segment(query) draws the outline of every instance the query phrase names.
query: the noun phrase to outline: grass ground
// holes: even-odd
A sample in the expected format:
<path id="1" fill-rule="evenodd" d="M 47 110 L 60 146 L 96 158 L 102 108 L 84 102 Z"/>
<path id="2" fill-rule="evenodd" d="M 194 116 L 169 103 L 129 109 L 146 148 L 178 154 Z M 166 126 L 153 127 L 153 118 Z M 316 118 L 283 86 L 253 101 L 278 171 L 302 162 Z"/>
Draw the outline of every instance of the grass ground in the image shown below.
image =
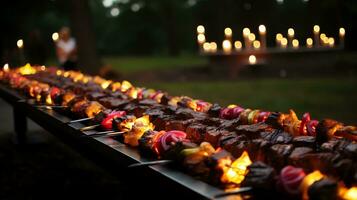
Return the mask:
<path id="1" fill-rule="evenodd" d="M 357 77 L 343 78 L 320 78 L 319 77 L 306 79 L 253 79 L 232 81 L 232 80 L 211 81 L 167 82 L 156 81 L 152 82 L 140 82 L 139 85 L 167 91 L 173 95 L 185 95 L 206 100 L 212 102 L 217 102 L 223 105 L 227 105 L 232 103 L 239 104 L 245 107 L 265 109 L 275 111 L 286 111 L 291 108 L 297 111 L 300 115 L 304 112 L 310 112 L 312 116 L 319 119 L 328 117 L 350 123 L 357 124 L 357 95 L 356 91 L 357 85 Z M 159 71 L 169 69 L 180 69 L 183 67 L 197 66 L 206 64 L 208 61 L 201 57 L 190 57 L 169 58 L 167 57 L 114 57 L 107 58 L 104 60 L 125 75 L 151 70 Z"/>
<path id="2" fill-rule="evenodd" d="M 179 69 L 197 66 L 207 64 L 207 60 L 201 57 L 195 56 L 191 56 L 169 57 L 164 57 L 159 57 L 104 57 L 103 59 L 104 63 L 108 63 L 115 69 L 119 71 L 125 75 L 133 73 L 136 73 L 147 70 L 160 70 Z"/>
<path id="3" fill-rule="evenodd" d="M 304 112 L 310 112 L 312 116 L 319 119 L 328 117 L 333 118 L 350 123 L 357 124 L 357 93 L 355 91 L 357 87 L 357 79 L 320 79 L 301 79 L 297 80 L 277 79 L 271 79 L 235 81 L 203 82 L 167 83 L 158 82 L 156 83 L 146 83 L 147 86 L 164 90 L 174 95 L 185 95 L 206 100 L 212 102 L 217 102 L 222 105 L 226 105 L 234 103 L 246 107 L 264 109 L 274 111 L 286 111 L 291 108 L 297 111 L 300 115 Z"/>

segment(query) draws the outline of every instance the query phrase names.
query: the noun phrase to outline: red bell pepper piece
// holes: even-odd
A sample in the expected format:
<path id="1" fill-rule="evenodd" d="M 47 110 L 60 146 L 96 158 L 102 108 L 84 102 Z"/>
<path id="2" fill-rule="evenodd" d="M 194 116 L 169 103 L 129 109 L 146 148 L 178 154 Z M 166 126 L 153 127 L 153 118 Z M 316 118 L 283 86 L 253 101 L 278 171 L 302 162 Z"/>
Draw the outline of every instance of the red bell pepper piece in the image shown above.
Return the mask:
<path id="1" fill-rule="evenodd" d="M 304 114 L 301 121 L 299 129 L 299 133 L 302 135 L 306 135 L 307 131 L 306 129 L 306 125 L 311 119 L 310 114 L 308 113 L 304 113 Z"/>
<path id="2" fill-rule="evenodd" d="M 113 112 L 109 114 L 108 114 L 106 118 L 102 120 L 101 125 L 103 129 L 107 130 L 111 130 L 112 128 L 112 123 L 114 118 L 116 118 L 120 117 L 127 114 L 126 113 L 125 111 L 115 111 Z"/>

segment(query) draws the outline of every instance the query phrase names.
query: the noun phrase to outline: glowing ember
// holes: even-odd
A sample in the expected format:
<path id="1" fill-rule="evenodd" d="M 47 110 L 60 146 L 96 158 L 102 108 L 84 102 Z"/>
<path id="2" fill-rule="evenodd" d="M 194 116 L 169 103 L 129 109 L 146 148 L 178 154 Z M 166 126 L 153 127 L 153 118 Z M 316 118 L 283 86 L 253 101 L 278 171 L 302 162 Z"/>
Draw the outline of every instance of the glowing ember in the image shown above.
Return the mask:
<path id="1" fill-rule="evenodd" d="M 77 73 L 79 74 L 75 74 L 73 78 L 74 83 L 75 82 L 78 82 L 79 80 L 83 80 L 84 75 L 81 73 Z"/>
<path id="2" fill-rule="evenodd" d="M 132 87 L 132 84 L 129 82 L 125 80 L 124 80 L 121 85 L 121 91 L 124 92 L 128 90 L 128 89 Z"/>
<path id="3" fill-rule="evenodd" d="M 134 99 L 136 99 L 138 97 L 138 93 L 137 89 L 133 87 L 134 88 L 130 88 L 127 92 L 127 95 Z"/>
<path id="4" fill-rule="evenodd" d="M 34 74 L 36 73 L 36 69 L 32 67 L 28 62 L 26 65 L 18 69 L 19 73 L 23 75 L 27 75 Z"/>
<path id="5" fill-rule="evenodd" d="M 221 178 L 221 181 L 225 183 L 231 183 L 240 184 L 244 179 L 247 172 L 247 167 L 252 164 L 252 162 L 247 152 L 245 150 L 240 157 L 233 162 L 229 159 L 224 159 L 220 160 L 219 166 L 223 168 L 223 174 Z"/>
<path id="6" fill-rule="evenodd" d="M 112 91 L 114 92 L 120 90 L 121 86 L 121 83 L 120 82 L 116 82 L 112 84 L 111 87 Z"/>
<path id="7" fill-rule="evenodd" d="M 97 102 L 93 101 L 94 102 L 91 102 L 89 106 L 85 109 L 85 114 L 86 112 L 87 117 L 95 117 L 98 113 L 102 111 L 103 107 L 102 105 Z"/>
<path id="8" fill-rule="evenodd" d="M 226 107 L 228 108 L 234 108 L 238 106 L 234 104 L 233 104 L 231 104 Z"/>
<path id="9" fill-rule="evenodd" d="M 305 177 L 302 182 L 300 188 L 301 186 L 302 192 L 303 190 L 304 199 L 308 199 L 308 196 L 307 192 L 309 187 L 315 182 L 320 180 L 325 176 L 318 170 L 316 170 L 311 173 L 305 176 Z"/>
<path id="10" fill-rule="evenodd" d="M 113 82 L 109 80 L 106 80 L 108 81 L 103 81 L 105 82 L 101 83 L 101 87 L 104 89 L 105 89 Z"/>
<path id="11" fill-rule="evenodd" d="M 52 105 L 53 103 L 50 95 L 47 95 L 46 98 L 46 104 L 48 105 Z"/>
<path id="12" fill-rule="evenodd" d="M 340 192 L 340 195 L 341 199 L 346 200 L 356 200 L 357 198 L 357 187 L 355 186 L 356 187 L 352 187 L 349 189 L 343 188 L 343 190 L 344 191 Z"/>
<path id="13" fill-rule="evenodd" d="M 146 131 L 150 130 L 154 130 L 154 126 L 151 122 L 150 124 L 149 116 L 147 115 L 142 116 L 144 117 L 137 118 L 134 122 L 129 124 L 133 127 L 130 128 L 132 129 L 128 131 L 124 136 L 124 142 L 132 146 L 137 146 L 139 145 L 138 141 Z"/>
<path id="14" fill-rule="evenodd" d="M 176 97 L 172 97 L 169 101 L 168 104 L 172 106 L 177 106 L 177 104 L 181 99 L 181 97 L 175 96 Z"/>

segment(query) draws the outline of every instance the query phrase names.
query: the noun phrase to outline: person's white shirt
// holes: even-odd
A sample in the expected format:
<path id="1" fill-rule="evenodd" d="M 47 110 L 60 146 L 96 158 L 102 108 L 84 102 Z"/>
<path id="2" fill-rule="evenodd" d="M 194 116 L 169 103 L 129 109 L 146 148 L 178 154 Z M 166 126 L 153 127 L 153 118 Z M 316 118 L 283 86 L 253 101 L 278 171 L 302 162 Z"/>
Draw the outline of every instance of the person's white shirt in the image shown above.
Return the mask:
<path id="1" fill-rule="evenodd" d="M 69 58 L 68 57 L 69 53 L 73 51 L 76 47 L 76 42 L 74 38 L 71 38 L 66 41 L 62 40 L 59 40 L 57 43 L 57 47 L 62 49 L 66 54 L 67 55 L 61 56 L 58 58 L 61 63 L 62 63 L 66 62 Z"/>

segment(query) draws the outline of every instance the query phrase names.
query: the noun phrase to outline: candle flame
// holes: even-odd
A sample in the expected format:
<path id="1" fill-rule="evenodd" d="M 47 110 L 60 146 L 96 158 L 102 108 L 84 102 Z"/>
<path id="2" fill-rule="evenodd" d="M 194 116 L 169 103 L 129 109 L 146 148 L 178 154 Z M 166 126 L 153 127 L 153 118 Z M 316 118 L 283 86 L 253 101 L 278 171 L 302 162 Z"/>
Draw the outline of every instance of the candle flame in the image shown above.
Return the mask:
<path id="1" fill-rule="evenodd" d="M 236 50 L 241 50 L 242 48 L 242 42 L 238 41 L 235 41 L 234 44 Z"/>
<path id="2" fill-rule="evenodd" d="M 329 37 L 331 38 L 328 38 L 328 43 L 330 47 L 333 47 L 335 42 L 334 38 L 333 37 Z"/>
<path id="3" fill-rule="evenodd" d="M 291 37 L 293 37 L 295 33 L 295 32 L 293 28 L 289 28 L 288 31 L 288 35 Z"/>
<path id="4" fill-rule="evenodd" d="M 248 28 L 244 28 L 243 31 L 243 36 L 247 37 L 250 33 L 250 29 Z"/>
<path id="5" fill-rule="evenodd" d="M 231 51 L 232 47 L 231 42 L 228 40 L 224 40 L 222 43 L 222 47 L 224 52 L 227 53 L 229 53 Z"/>
<path id="6" fill-rule="evenodd" d="M 224 33 L 226 37 L 231 37 L 232 35 L 232 29 L 228 27 L 224 29 Z"/>
<path id="7" fill-rule="evenodd" d="M 213 54 L 214 53 L 217 51 L 217 46 L 216 42 L 211 42 L 210 45 L 210 50 Z"/>
<path id="8" fill-rule="evenodd" d="M 197 33 L 200 34 L 204 34 L 205 32 L 205 27 L 203 25 L 199 25 L 198 27 L 197 25 Z"/>
<path id="9" fill-rule="evenodd" d="M 9 72 L 10 71 L 9 66 L 9 65 L 7 62 L 5 65 L 4 63 L 3 70 L 5 72 Z"/>
<path id="10" fill-rule="evenodd" d="M 293 48 L 298 48 L 299 46 L 299 41 L 296 39 L 295 38 L 292 42 Z"/>
<path id="11" fill-rule="evenodd" d="M 345 30 L 342 26 L 339 30 L 339 32 L 340 36 L 344 36 L 345 34 Z"/>
<path id="12" fill-rule="evenodd" d="M 211 46 L 209 42 L 205 42 L 203 45 L 203 48 L 204 52 L 210 52 L 211 48 Z"/>
<path id="13" fill-rule="evenodd" d="M 256 38 L 256 37 L 254 33 L 250 33 L 248 37 L 248 38 L 252 43 Z"/>
<path id="14" fill-rule="evenodd" d="M 265 33 L 266 32 L 266 28 L 265 25 L 259 25 L 259 27 L 258 28 L 260 33 Z"/>
<path id="15" fill-rule="evenodd" d="M 281 40 L 281 44 L 283 48 L 286 48 L 288 43 L 287 39 L 283 37 Z"/>
<path id="16" fill-rule="evenodd" d="M 52 40 L 55 42 L 57 42 L 59 38 L 59 34 L 56 32 L 55 31 L 52 35 Z"/>
<path id="17" fill-rule="evenodd" d="M 250 55 L 248 59 L 249 63 L 249 64 L 253 65 L 256 64 L 257 60 L 256 56 L 254 55 Z"/>
<path id="18" fill-rule="evenodd" d="M 314 25 L 313 29 L 314 33 L 319 33 L 320 31 L 320 26 L 318 25 Z"/>
<path id="19" fill-rule="evenodd" d="M 307 47 L 310 48 L 312 47 L 313 43 L 313 42 L 312 38 L 307 38 L 306 41 Z"/>
<path id="20" fill-rule="evenodd" d="M 260 41 L 256 40 L 253 42 L 253 46 L 255 49 L 259 49 L 261 45 Z"/>
<path id="21" fill-rule="evenodd" d="M 203 34 L 198 34 L 197 36 L 197 40 L 199 44 L 203 44 L 206 40 L 205 35 Z"/>
<path id="22" fill-rule="evenodd" d="M 17 47 L 21 49 L 22 48 L 23 48 L 24 43 L 22 39 L 18 39 L 20 40 L 17 40 Z"/>

